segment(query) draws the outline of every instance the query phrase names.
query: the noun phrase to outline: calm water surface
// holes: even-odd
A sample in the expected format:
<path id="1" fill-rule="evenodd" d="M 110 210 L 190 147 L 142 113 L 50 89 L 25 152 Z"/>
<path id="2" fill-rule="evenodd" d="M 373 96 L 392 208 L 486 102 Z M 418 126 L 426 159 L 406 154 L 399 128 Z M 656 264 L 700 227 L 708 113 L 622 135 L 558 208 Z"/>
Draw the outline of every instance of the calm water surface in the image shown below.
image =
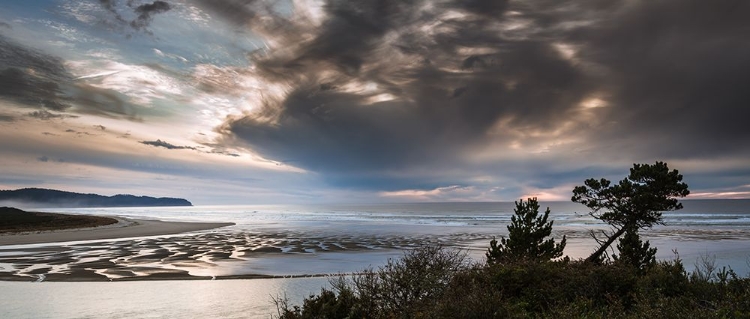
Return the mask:
<path id="1" fill-rule="evenodd" d="M 52 319 L 75 318 L 253 318 L 270 318 L 277 313 L 272 299 L 285 296 L 292 302 L 299 304 L 304 297 L 317 292 L 328 283 L 326 278 L 300 278 L 290 279 L 218 280 L 108 282 L 46 282 L 38 283 L 16 282 L 0 282 L 0 318 L 48 318 Z"/>

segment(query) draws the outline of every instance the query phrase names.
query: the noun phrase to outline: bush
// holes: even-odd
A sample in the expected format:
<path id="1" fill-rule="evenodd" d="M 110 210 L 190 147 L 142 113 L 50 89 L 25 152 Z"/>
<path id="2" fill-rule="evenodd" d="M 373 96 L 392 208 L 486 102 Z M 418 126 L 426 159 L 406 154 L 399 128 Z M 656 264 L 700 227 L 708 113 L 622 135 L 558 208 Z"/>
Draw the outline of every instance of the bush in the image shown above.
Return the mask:
<path id="1" fill-rule="evenodd" d="M 385 265 L 376 270 L 368 269 L 353 275 L 348 279 L 340 277 L 331 282 L 332 290 L 323 289 L 319 295 L 306 298 L 302 307 L 290 307 L 284 300 L 276 302 L 280 318 L 379 318 L 416 317 L 436 307 L 436 302 L 440 300 L 455 275 L 469 268 L 466 262 L 466 253 L 455 249 L 448 249 L 438 245 L 425 245 L 405 252 L 402 258 L 388 261 Z"/>
<path id="2" fill-rule="evenodd" d="M 402 259 L 389 261 L 387 265 L 352 276 L 333 280 L 331 289 L 323 289 L 320 294 L 307 298 L 301 307 L 291 307 L 283 302 L 279 306 L 280 318 L 526 318 L 530 317 L 549 318 L 750 318 L 750 279 L 740 278 L 730 272 L 725 281 L 691 281 L 691 274 L 686 272 L 680 260 L 655 262 L 651 267 L 640 269 L 621 263 L 598 264 L 582 261 L 555 261 L 543 263 L 526 260 L 489 265 L 466 265 L 463 253 L 434 246 L 424 246 L 406 253 Z"/>

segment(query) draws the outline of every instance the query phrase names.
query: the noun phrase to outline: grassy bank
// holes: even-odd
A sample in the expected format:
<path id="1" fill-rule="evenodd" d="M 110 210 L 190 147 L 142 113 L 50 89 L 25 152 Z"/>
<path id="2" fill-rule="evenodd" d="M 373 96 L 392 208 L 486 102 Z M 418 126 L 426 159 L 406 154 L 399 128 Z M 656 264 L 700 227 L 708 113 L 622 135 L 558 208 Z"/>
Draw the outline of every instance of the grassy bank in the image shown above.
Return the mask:
<path id="1" fill-rule="evenodd" d="M 113 218 L 94 216 L 61 214 L 53 213 L 33 212 L 29 212 L 10 207 L 0 207 L 0 233 L 8 233 L 55 230 L 78 228 L 93 227 L 107 225 L 117 223 L 117 220 Z"/>

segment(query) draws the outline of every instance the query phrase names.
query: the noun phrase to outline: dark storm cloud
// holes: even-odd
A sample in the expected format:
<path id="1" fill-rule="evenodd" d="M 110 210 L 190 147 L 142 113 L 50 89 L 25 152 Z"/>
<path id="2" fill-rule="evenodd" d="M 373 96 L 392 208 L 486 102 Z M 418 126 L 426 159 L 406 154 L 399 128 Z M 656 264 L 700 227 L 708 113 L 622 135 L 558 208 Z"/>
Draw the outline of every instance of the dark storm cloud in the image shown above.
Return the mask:
<path id="1" fill-rule="evenodd" d="M 274 15 L 260 1 L 198 2 L 231 22 L 273 39 L 278 44 L 263 52 L 252 55 L 254 76 L 284 88 L 286 93 L 280 98 L 264 95 L 263 106 L 245 115 L 228 119 L 220 130 L 231 141 L 241 142 L 268 158 L 318 172 L 334 184 L 397 188 L 420 184 L 398 172 L 441 171 L 466 166 L 473 151 L 518 141 L 526 144 L 575 137 L 584 144 L 569 146 L 588 150 L 579 156 L 610 150 L 634 161 L 748 154 L 747 107 L 750 103 L 750 72 L 750 42 L 746 41 L 750 12 L 750 2 L 723 0 L 716 1 L 676 0 L 620 2 L 612 1 L 328 1 L 323 7 L 325 18 L 319 23 Z M 421 177 L 423 188 L 445 185 L 446 180 Z M 582 102 L 599 97 L 604 107 L 584 110 Z M 228 91 L 245 89 L 230 83 L 212 81 Z M 559 153 L 573 151 L 551 148 Z M 513 153 L 509 148 L 498 152 Z"/>
<path id="2" fill-rule="evenodd" d="M 113 90 L 98 88 L 76 80 L 66 69 L 61 59 L 43 52 L 23 46 L 5 37 L 0 34 L 0 98 L 14 101 L 26 107 L 39 109 L 59 112 L 92 114 L 110 117 L 122 117 L 133 120 L 139 120 L 135 111 L 138 107 L 129 103 L 127 97 L 120 93 Z M 47 113 L 35 113 L 37 118 L 41 118 Z"/>
<path id="3" fill-rule="evenodd" d="M 29 105 L 35 105 L 58 111 L 66 110 L 69 106 L 62 97 L 62 92 L 60 86 L 55 82 L 29 74 L 26 70 L 11 67 L 0 71 L 0 96 Z"/>
<path id="4" fill-rule="evenodd" d="M 153 15 L 169 11 L 171 7 L 167 2 L 161 1 L 154 1 L 153 3 L 140 5 L 133 10 L 137 13 L 138 17 L 134 20 L 130 22 L 131 27 L 137 30 L 140 30 L 148 26 L 151 22 L 153 18 Z"/>
<path id="5" fill-rule="evenodd" d="M 504 13 L 508 6 L 508 0 L 466 0 L 462 1 L 448 2 L 443 6 L 450 9 L 455 9 L 464 10 L 471 13 L 491 17 L 498 17 Z"/>
<path id="6" fill-rule="evenodd" d="M 151 3 L 136 5 L 136 1 L 130 0 L 127 1 L 125 6 L 120 6 L 121 1 L 111 0 L 99 0 L 99 2 L 103 8 L 112 14 L 119 25 L 127 25 L 137 31 L 142 31 L 148 34 L 152 34 L 147 28 L 153 20 L 153 16 L 171 10 L 170 4 L 164 1 L 155 1 Z M 134 14 L 136 15 L 135 19 L 128 21 L 125 16 L 130 14 Z M 127 12 L 123 16 L 123 10 L 132 10 L 132 12 Z"/>
<path id="7" fill-rule="evenodd" d="M 488 131 L 502 118 L 511 126 L 537 125 L 541 129 L 554 127 L 554 121 L 577 103 L 585 92 L 585 79 L 572 63 L 564 59 L 544 41 L 507 39 L 492 22 L 504 22 L 504 3 L 476 1 L 437 2 L 369 1 L 362 2 L 332 1 L 325 6 L 328 17 L 313 34 L 312 39 L 293 46 L 294 51 L 282 50 L 255 59 L 257 72 L 265 79 L 288 85 L 291 92 L 280 101 L 269 101 L 263 109 L 255 113 L 228 121 L 222 130 L 248 143 L 255 150 L 273 159 L 321 172 L 335 184 L 346 184 L 349 178 L 370 185 L 381 179 L 394 179 L 382 176 L 381 172 L 419 167 L 433 168 L 457 163 L 466 152 L 486 144 Z M 462 20 L 441 15 L 447 9 L 458 10 L 467 17 Z M 350 85 L 378 87 L 372 92 L 345 89 Z M 295 33 L 283 29 L 280 38 L 296 39 Z M 383 95 L 394 97 L 388 101 L 376 102 Z"/>
<path id="8" fill-rule="evenodd" d="M 71 80 L 72 76 L 66 71 L 60 59 L 22 46 L 0 35 L 0 97 L 16 101 L 24 104 L 47 108 L 52 110 L 61 111 L 69 107 L 63 96 L 59 83 Z"/>
<path id="9" fill-rule="evenodd" d="M 595 27 L 582 29 L 569 35 L 572 40 L 584 45 L 584 58 L 607 68 L 606 76 L 614 105 L 611 116 L 614 121 L 606 137 L 612 140 L 618 136 L 630 136 L 639 143 L 634 150 L 640 153 L 653 154 L 656 148 L 661 156 L 687 158 L 696 156 L 705 158 L 721 154 L 742 153 L 750 155 L 747 142 L 750 138 L 748 116 L 750 72 L 750 42 L 746 41 L 750 27 L 750 2 L 733 0 L 709 1 L 685 0 L 639 2 L 637 6 L 625 6 L 615 15 L 604 17 Z"/>
<path id="10" fill-rule="evenodd" d="M 140 141 L 141 145 L 142 144 L 148 145 L 156 147 L 161 147 L 172 150 L 181 149 L 197 150 L 196 149 L 195 147 L 174 145 L 165 141 L 163 141 L 159 139 L 155 140 L 157 141 Z"/>

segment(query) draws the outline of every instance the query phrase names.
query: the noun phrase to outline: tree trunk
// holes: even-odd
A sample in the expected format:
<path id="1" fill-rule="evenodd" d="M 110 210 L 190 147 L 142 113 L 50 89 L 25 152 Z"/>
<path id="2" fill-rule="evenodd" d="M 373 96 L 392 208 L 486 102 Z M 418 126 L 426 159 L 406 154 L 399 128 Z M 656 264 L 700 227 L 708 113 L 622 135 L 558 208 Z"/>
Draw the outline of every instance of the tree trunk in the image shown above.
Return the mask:
<path id="1" fill-rule="evenodd" d="M 612 243 L 626 231 L 627 227 L 623 227 L 618 230 L 614 234 L 609 237 L 607 241 L 603 244 L 593 253 L 584 261 L 591 262 L 597 262 L 608 248 L 610 247 Z"/>

